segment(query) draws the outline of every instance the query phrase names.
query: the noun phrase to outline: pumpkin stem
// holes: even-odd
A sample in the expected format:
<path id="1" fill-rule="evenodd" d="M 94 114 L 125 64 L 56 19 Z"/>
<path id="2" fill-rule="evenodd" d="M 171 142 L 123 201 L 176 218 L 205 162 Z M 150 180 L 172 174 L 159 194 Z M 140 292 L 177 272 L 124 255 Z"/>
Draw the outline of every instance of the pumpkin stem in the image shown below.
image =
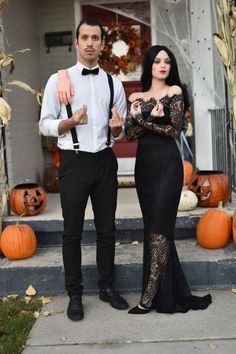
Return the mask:
<path id="1" fill-rule="evenodd" d="M 223 205 L 222 201 L 219 201 L 218 205 L 218 209 L 222 210 L 223 209 Z"/>
<path id="2" fill-rule="evenodd" d="M 20 216 L 17 218 L 16 225 L 17 227 L 20 223 L 20 220 L 23 215 L 24 217 L 24 214 L 20 214 L 22 215 L 18 215 Z"/>

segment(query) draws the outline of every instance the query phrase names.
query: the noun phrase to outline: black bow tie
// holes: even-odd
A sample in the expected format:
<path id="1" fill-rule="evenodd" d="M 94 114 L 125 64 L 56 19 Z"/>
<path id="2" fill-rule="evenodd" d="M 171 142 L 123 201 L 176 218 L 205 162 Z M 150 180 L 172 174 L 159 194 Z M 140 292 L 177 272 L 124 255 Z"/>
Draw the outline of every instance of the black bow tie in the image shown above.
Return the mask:
<path id="1" fill-rule="evenodd" d="M 82 74 L 83 75 L 87 75 L 92 74 L 97 75 L 99 72 L 99 68 L 94 68 L 96 69 L 91 70 L 84 68 L 83 67 Z"/>

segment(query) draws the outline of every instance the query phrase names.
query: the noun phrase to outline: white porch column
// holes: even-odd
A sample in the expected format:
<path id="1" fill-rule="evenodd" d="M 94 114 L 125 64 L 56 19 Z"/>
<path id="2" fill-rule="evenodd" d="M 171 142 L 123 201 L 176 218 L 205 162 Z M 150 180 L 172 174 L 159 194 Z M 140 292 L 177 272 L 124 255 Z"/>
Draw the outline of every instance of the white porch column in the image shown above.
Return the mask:
<path id="1" fill-rule="evenodd" d="M 213 40 L 212 27 L 211 20 L 212 16 L 211 7 L 211 1 L 199 0 L 191 0 L 191 22 L 192 44 L 192 61 L 194 61 L 193 76 L 193 89 L 195 128 L 196 158 L 196 166 L 200 169 L 212 169 L 213 165 L 212 150 L 212 141 L 211 118 L 208 110 L 215 108 L 214 91 L 214 67 L 212 46 L 214 45 Z"/>
<path id="2" fill-rule="evenodd" d="M 156 27 L 157 29 L 156 13 L 157 1 L 155 0 L 150 0 L 150 6 L 151 24 L 151 41 L 152 45 L 156 45 L 157 43 L 157 32 Z"/>
<path id="3" fill-rule="evenodd" d="M 76 30 L 82 18 L 82 11 L 81 4 L 80 0 L 74 0 L 74 12 L 75 26 L 75 30 Z"/>

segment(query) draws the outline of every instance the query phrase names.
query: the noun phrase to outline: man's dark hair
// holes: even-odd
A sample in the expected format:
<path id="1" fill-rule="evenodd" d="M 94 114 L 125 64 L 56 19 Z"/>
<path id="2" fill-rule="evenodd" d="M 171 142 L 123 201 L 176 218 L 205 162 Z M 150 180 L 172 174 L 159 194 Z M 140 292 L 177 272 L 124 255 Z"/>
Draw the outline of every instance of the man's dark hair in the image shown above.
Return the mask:
<path id="1" fill-rule="evenodd" d="M 88 18 L 86 19 L 82 19 L 79 24 L 76 30 L 76 39 L 78 39 L 79 35 L 79 31 L 81 26 L 84 24 L 91 26 L 98 26 L 100 28 L 101 32 L 101 40 L 103 40 L 105 35 L 105 31 L 103 27 L 100 22 L 96 19 L 92 18 Z"/>

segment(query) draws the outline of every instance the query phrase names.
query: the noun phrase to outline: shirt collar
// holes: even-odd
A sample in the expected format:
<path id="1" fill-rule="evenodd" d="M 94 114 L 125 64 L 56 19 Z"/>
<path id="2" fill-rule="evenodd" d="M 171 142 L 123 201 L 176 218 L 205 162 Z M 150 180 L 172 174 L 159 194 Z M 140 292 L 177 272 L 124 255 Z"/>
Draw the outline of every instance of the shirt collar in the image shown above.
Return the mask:
<path id="1" fill-rule="evenodd" d="M 85 68 L 91 70 L 91 69 L 100 68 L 98 64 L 95 66 L 91 68 L 89 67 L 87 67 L 82 64 L 78 61 L 77 60 L 76 66 L 80 73 L 81 75 L 83 68 Z"/>

